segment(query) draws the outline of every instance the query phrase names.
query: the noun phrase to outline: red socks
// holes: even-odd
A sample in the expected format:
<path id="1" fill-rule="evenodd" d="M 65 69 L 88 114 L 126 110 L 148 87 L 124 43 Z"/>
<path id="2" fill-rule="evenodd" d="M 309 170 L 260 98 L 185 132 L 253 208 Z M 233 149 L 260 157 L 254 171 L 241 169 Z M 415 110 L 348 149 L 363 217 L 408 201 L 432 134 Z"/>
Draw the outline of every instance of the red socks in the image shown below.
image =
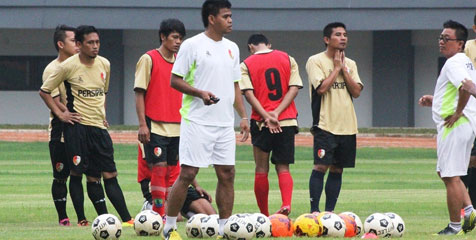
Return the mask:
<path id="1" fill-rule="evenodd" d="M 165 205 L 167 186 L 166 176 L 167 174 L 167 167 L 155 166 L 152 169 L 152 173 L 150 185 L 152 198 L 153 202 L 153 211 L 157 212 L 158 213 L 162 216 L 164 216 L 165 212 Z"/>
<path id="2" fill-rule="evenodd" d="M 254 190 L 257 202 L 259 208 L 261 213 L 267 216 L 269 216 L 268 205 L 268 197 L 269 189 L 268 174 L 266 173 L 255 173 L 255 177 Z"/>
<path id="3" fill-rule="evenodd" d="M 293 188 L 293 180 L 291 175 L 290 172 L 282 172 L 278 174 L 280 193 L 281 191 L 282 203 L 282 207 L 291 207 L 292 194 Z"/>

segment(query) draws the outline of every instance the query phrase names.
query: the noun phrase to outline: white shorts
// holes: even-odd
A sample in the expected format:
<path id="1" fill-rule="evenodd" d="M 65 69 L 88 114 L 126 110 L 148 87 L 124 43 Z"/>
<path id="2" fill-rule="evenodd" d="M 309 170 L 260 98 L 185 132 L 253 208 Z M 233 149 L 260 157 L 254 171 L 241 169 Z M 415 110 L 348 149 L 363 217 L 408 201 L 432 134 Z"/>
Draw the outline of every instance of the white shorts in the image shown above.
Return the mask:
<path id="1" fill-rule="evenodd" d="M 202 125 L 182 119 L 180 132 L 179 155 L 181 165 L 186 165 L 196 167 L 207 167 L 211 165 L 235 165 L 235 157 L 236 143 L 235 134 L 233 126 L 225 127 Z"/>
<path id="2" fill-rule="evenodd" d="M 437 142 L 437 153 L 438 159 L 436 169 L 437 172 L 439 172 L 441 177 L 466 176 L 470 158 L 470 154 L 475 137 L 469 122 L 467 122 L 448 130 L 446 127 L 438 131 Z"/>

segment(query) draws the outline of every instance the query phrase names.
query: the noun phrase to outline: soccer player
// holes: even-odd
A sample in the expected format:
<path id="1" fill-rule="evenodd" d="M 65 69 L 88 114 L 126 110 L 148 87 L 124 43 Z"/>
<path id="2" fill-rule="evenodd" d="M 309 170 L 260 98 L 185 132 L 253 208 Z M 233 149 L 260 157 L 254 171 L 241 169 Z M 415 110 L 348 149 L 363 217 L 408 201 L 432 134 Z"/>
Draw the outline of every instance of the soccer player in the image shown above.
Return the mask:
<path id="1" fill-rule="evenodd" d="M 180 49 L 172 70 L 171 86 L 185 94 L 180 112 L 182 117 L 180 135 L 179 151 L 181 166 L 181 172 L 169 195 L 164 235 L 166 239 L 181 239 L 176 229 L 176 219 L 185 199 L 188 187 L 193 181 L 200 167 L 214 166 L 218 181 L 216 191 L 216 202 L 219 214 L 219 234 L 223 236 L 223 226 L 232 212 L 234 199 L 235 147 L 234 117 L 233 105 L 241 118 L 240 125 L 243 136 L 241 140 L 244 141 L 248 138 L 249 128 L 238 82 L 240 79 L 239 52 L 238 45 L 222 36 L 232 31 L 231 4 L 228 0 L 206 0 L 202 6 L 202 15 L 205 31 L 189 39 L 185 40 Z"/>
<path id="2" fill-rule="evenodd" d="M 63 136 L 63 123 L 59 120 L 57 116 L 50 112 L 49 137 L 49 147 L 51 162 L 53 170 L 53 180 L 51 190 L 53 199 L 59 220 L 59 225 L 64 226 L 70 226 L 70 221 L 66 213 L 67 189 L 66 183 L 70 170 L 65 151 Z M 75 28 L 64 25 L 58 25 L 55 30 L 54 35 L 54 45 L 58 53 L 57 58 L 48 64 L 43 73 L 42 78 L 43 82 L 48 78 L 59 64 L 71 56 L 78 52 L 78 48 L 76 47 L 74 35 Z M 51 95 L 55 103 L 61 111 L 67 110 L 64 104 L 65 100 L 60 94 L 65 94 L 64 86 L 62 83 L 59 87 L 54 89 L 51 93 Z"/>
<path id="3" fill-rule="evenodd" d="M 326 201 L 325 206 L 325 211 L 334 211 L 341 188 L 343 169 L 355 167 L 356 147 L 357 121 L 353 103 L 353 99 L 359 97 L 363 87 L 362 83 L 358 74 L 356 62 L 344 56 L 348 40 L 345 24 L 338 22 L 327 24 L 323 31 L 323 40 L 326 46 L 326 51 L 314 55 L 309 58 L 306 65 L 309 80 L 313 121 L 311 132 L 314 136 L 314 165 L 309 182 L 311 212 L 320 212 L 319 205 L 320 199 L 324 186 L 324 176 L 329 169 L 329 172 L 325 186 Z"/>
<path id="4" fill-rule="evenodd" d="M 164 205 L 166 198 L 170 173 L 173 167 L 177 167 L 181 116 L 179 111 L 182 103 L 182 93 L 170 87 L 170 80 L 172 67 L 175 60 L 175 56 L 186 34 L 184 25 L 179 19 L 167 19 L 161 22 L 159 31 L 160 47 L 149 51 L 142 55 L 137 64 L 136 68 L 134 89 L 136 97 L 136 107 L 139 123 L 138 139 L 144 146 L 145 157 L 151 171 L 150 182 L 151 196 L 153 204 L 153 210 L 163 216 L 165 215 Z"/>
<path id="5" fill-rule="evenodd" d="M 76 209 L 83 207 L 84 195 L 81 182 L 82 174 L 87 175 L 87 187 L 88 195 L 99 215 L 107 212 L 104 193 L 101 182 L 103 176 L 106 193 L 119 214 L 125 226 L 132 226 L 133 220 L 129 214 L 123 194 L 117 180 L 117 173 L 113 153 L 113 144 L 107 129 L 108 125 L 105 114 L 105 100 L 109 85 L 110 71 L 110 64 L 108 60 L 98 55 L 100 46 L 99 34 L 95 26 L 78 26 L 75 32 L 75 40 L 80 52 L 69 58 L 59 65 L 43 84 L 40 91 L 40 95 L 50 109 L 61 121 L 66 122 L 64 132 L 66 153 L 71 165 L 70 194 Z M 50 93 L 63 82 L 66 90 L 67 107 L 66 111 L 62 111 L 55 104 Z M 89 224 L 84 216 L 78 216 L 80 226 Z"/>
<path id="6" fill-rule="evenodd" d="M 432 107 L 432 115 L 437 128 L 437 153 L 438 159 L 436 169 L 439 176 L 445 184 L 450 222 L 447 227 L 440 231 L 438 235 L 459 235 L 472 230 L 475 225 L 476 212 L 472 205 L 467 191 L 460 177 L 466 175 L 468 167 L 472 145 L 475 139 L 476 123 L 476 100 L 466 91 L 460 88 L 463 80 L 476 80 L 476 70 L 470 60 L 463 52 L 468 35 L 467 29 L 460 23 L 450 20 L 443 24 L 444 28 L 439 38 L 439 46 L 440 52 L 447 60 L 440 72 L 433 95 L 424 95 L 419 100 L 419 105 Z M 464 208 L 464 222 L 462 227 L 460 212 L 460 208 Z"/>
<path id="7" fill-rule="evenodd" d="M 294 163 L 294 141 L 297 130 L 297 111 L 294 101 L 302 84 L 297 64 L 293 57 L 284 52 L 271 49 L 271 45 L 263 34 L 252 34 L 248 40 L 248 50 L 252 54 L 241 63 L 241 76 L 240 87 L 247 100 L 252 107 L 250 127 L 255 163 L 255 175 L 254 190 L 259 209 L 264 215 L 269 216 L 268 203 L 269 184 L 268 179 L 270 152 L 272 152 L 271 161 L 275 166 L 279 181 L 282 201 L 281 209 L 276 212 L 286 215 L 290 214 L 293 185 L 293 179 L 290 172 L 289 165 Z"/>

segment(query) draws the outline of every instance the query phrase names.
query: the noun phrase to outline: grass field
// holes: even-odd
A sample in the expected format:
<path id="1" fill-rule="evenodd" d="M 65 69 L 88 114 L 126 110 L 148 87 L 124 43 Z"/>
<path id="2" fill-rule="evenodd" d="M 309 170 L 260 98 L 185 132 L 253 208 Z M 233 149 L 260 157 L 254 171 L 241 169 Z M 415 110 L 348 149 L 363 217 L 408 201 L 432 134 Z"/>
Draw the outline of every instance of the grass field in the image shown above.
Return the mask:
<path id="1" fill-rule="evenodd" d="M 404 239 L 447 239 L 431 235 L 446 226 L 448 219 L 444 186 L 435 173 L 436 150 L 418 149 L 388 149 L 364 148 L 358 150 L 356 168 L 346 170 L 343 179 L 343 186 L 335 212 L 352 211 L 359 215 L 363 222 L 370 213 L 394 211 L 404 219 L 407 229 Z M 52 177 L 47 143 L 18 143 L 0 142 L 0 239 L 92 239 L 90 227 L 59 227 L 50 192 Z M 234 213 L 245 212 L 258 212 L 253 192 L 254 170 L 251 146 L 238 146 L 237 153 Z M 119 174 L 119 181 L 124 192 L 131 215 L 137 214 L 143 202 L 139 186 L 136 181 L 136 145 L 115 145 L 115 156 Z M 294 187 L 292 213 L 290 217 L 294 219 L 301 214 L 309 211 L 308 181 L 312 165 L 312 149 L 303 147 L 296 150 L 296 163 L 291 168 L 294 180 Z M 270 177 L 270 211 L 277 210 L 281 204 L 276 174 L 272 170 Z M 201 185 L 214 195 L 216 182 L 213 169 L 201 169 L 198 178 Z M 91 222 L 95 217 L 95 212 L 85 192 L 85 205 L 86 215 Z M 121 239 L 138 239 L 132 228 L 125 228 Z M 68 199 L 68 214 L 74 223 L 76 219 L 70 199 Z M 476 233 L 474 232 L 456 239 L 476 239 Z M 108 208 L 111 213 L 117 215 L 112 205 L 108 201 Z M 184 223 L 179 223 L 179 230 L 184 237 Z"/>

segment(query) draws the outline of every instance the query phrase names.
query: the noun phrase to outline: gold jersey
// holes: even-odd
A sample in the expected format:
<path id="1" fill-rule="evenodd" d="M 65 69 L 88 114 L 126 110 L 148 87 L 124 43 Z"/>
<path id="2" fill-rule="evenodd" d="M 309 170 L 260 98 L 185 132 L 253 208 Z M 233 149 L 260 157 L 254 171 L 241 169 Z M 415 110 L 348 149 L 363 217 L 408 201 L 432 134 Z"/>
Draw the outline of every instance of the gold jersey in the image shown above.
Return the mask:
<path id="1" fill-rule="evenodd" d="M 147 91 L 149 83 L 151 78 L 152 62 L 151 56 L 147 54 L 143 54 L 137 63 L 136 66 L 134 89 L 142 89 Z M 168 137 L 176 137 L 180 135 L 180 123 L 167 123 L 161 122 L 151 121 L 151 127 L 150 131 L 155 134 Z M 175 58 L 171 59 L 167 59 L 163 58 L 167 61 L 173 63 L 175 60 Z"/>
<path id="2" fill-rule="evenodd" d="M 329 90 L 322 95 L 313 94 L 320 85 L 332 72 L 334 68 L 333 58 L 328 58 L 324 51 L 309 58 L 306 65 L 306 70 L 308 75 L 310 92 L 312 105 L 317 104 L 316 109 L 313 109 L 313 120 L 314 124 L 318 123 L 319 128 L 336 135 L 352 135 L 358 133 L 357 125 L 357 121 L 352 98 L 346 87 L 343 74 L 339 73 L 334 83 Z M 350 75 L 354 81 L 363 86 L 357 71 L 357 66 L 355 62 L 349 58 L 345 58 L 345 63 Z M 319 112 L 314 113 L 315 110 Z"/>
<path id="3" fill-rule="evenodd" d="M 60 63 L 57 58 L 47 65 L 43 72 L 42 79 L 43 82 L 51 75 Z M 65 96 L 66 98 L 64 84 L 62 83 L 50 93 L 53 98 L 58 97 L 60 97 L 60 101 L 64 104 L 65 104 Z M 48 130 L 49 138 L 51 141 L 51 135 L 53 127 L 52 124 L 54 117 L 53 113 L 50 111 L 49 123 Z M 63 137 L 61 137 L 61 141 L 63 142 L 64 141 Z"/>
<path id="4" fill-rule="evenodd" d="M 476 41 L 474 38 L 473 40 L 469 40 L 467 41 L 465 46 L 465 50 L 464 50 L 466 55 L 470 58 L 474 66 L 476 67 Z"/>
<path id="5" fill-rule="evenodd" d="M 105 129 L 103 122 L 106 118 L 105 107 L 106 94 L 109 86 L 110 72 L 110 63 L 105 57 L 97 56 L 92 66 L 87 66 L 81 63 L 77 53 L 61 63 L 45 81 L 40 89 L 45 92 L 50 93 L 62 83 L 64 83 L 66 94 L 66 106 L 70 112 L 78 112 L 81 116 L 81 124 Z"/>

